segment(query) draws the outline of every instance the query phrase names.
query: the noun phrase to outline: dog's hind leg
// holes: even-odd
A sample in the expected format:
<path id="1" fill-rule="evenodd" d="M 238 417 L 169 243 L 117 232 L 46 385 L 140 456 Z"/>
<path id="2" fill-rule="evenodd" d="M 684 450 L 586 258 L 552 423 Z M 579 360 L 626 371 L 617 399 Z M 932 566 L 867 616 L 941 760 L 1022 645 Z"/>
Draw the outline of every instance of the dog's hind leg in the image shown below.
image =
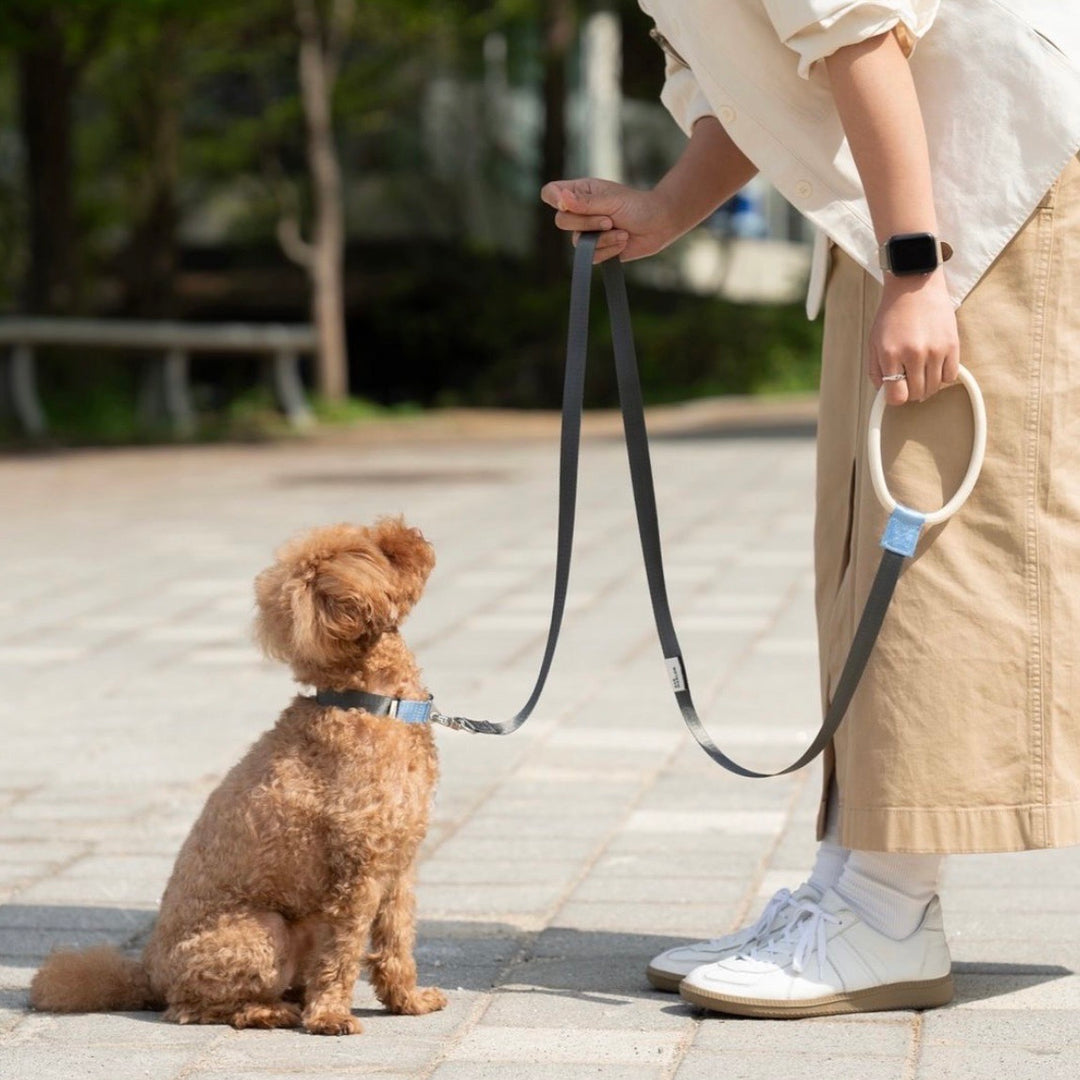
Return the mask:
<path id="1" fill-rule="evenodd" d="M 420 1015 L 442 1009 L 447 1003 L 445 995 L 435 987 L 418 987 L 414 954 L 415 934 L 415 910 L 412 873 L 411 869 L 400 876 L 385 893 L 372 925 L 371 950 L 368 960 L 372 985 L 378 998 L 391 1013 Z"/>
<path id="2" fill-rule="evenodd" d="M 167 962 L 166 1019 L 181 1023 L 226 1023 L 238 1028 L 298 1027 L 301 1019 L 300 1008 L 281 999 L 293 978 L 289 929 L 282 915 L 270 912 L 224 914 L 208 927 L 180 939 L 169 951 Z"/>

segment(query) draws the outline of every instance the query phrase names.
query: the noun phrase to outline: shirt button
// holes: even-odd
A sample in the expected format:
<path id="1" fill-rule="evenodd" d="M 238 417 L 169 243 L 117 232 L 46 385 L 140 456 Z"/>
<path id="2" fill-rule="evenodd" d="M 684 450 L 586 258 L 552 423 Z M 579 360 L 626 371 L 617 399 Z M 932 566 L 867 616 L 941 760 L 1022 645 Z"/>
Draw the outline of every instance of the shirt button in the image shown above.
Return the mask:
<path id="1" fill-rule="evenodd" d="M 719 110 L 719 119 L 724 126 L 730 126 L 736 119 L 736 113 L 734 109 L 729 106 L 722 106 Z"/>
<path id="2" fill-rule="evenodd" d="M 810 197 L 813 193 L 813 184 L 809 181 L 804 179 L 798 181 L 795 187 L 795 192 L 799 198 L 806 199 Z"/>

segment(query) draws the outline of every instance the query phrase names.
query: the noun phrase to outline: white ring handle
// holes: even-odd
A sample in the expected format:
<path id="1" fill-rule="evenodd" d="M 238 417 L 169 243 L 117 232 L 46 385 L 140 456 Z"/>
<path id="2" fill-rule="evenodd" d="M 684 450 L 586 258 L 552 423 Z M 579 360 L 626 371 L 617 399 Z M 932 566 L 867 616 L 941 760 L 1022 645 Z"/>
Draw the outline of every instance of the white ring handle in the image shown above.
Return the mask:
<path id="1" fill-rule="evenodd" d="M 974 421 L 972 452 L 967 471 L 959 487 L 951 499 L 938 510 L 923 514 L 926 525 L 935 525 L 945 521 L 958 511 L 973 490 L 982 466 L 985 455 L 987 424 L 984 400 L 975 378 L 967 368 L 959 366 L 959 379 L 969 395 Z M 883 468 L 881 449 L 881 427 L 886 405 L 885 397 L 886 389 L 884 384 L 878 391 L 870 413 L 868 433 L 868 462 L 875 492 L 880 502 L 890 513 L 896 509 L 898 503 L 889 491 Z"/>

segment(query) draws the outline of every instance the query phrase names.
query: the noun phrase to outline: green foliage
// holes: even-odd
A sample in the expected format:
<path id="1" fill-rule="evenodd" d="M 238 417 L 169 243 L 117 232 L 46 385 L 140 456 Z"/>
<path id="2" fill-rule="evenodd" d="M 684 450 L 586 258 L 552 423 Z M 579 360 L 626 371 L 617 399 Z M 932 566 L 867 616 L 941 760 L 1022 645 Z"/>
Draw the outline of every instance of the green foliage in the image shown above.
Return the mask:
<path id="1" fill-rule="evenodd" d="M 283 208 L 303 219 L 309 201 L 304 123 L 297 86 L 294 0 L 246 0 L 242 3 L 177 0 L 0 0 L 0 308 L 13 306 L 26 260 L 27 236 L 14 74 L 17 50 L 27 48 L 47 15 L 81 74 L 76 89 L 76 193 L 89 307 L 101 314 L 115 311 L 132 272 L 126 251 L 156 192 L 170 190 L 186 223 L 196 221 L 220 247 L 178 290 L 178 314 L 207 318 L 296 318 L 304 302 L 279 252 L 272 237 Z M 402 408 L 393 402 L 553 408 L 561 395 L 568 276 L 551 288 L 536 288 L 528 262 L 474 250 L 463 224 L 456 245 L 414 240 L 383 248 L 367 240 L 350 251 L 347 286 L 353 386 L 364 397 L 336 406 L 314 403 L 322 423 L 352 423 Z M 464 218 L 462 187 L 471 182 L 506 199 L 495 220 L 534 209 L 530 165 L 499 158 L 499 146 L 459 182 L 429 176 L 419 108 L 433 77 L 446 73 L 470 79 L 483 73 L 482 40 L 493 29 L 507 36 L 510 83 L 536 83 L 545 0 L 359 0 L 335 93 L 335 123 L 352 207 L 383 207 L 422 236 Z M 815 387 L 821 330 L 793 307 L 748 307 L 632 286 L 635 327 L 646 395 L 652 403 L 720 393 L 758 393 Z M 45 363 L 41 379 L 51 420 L 66 439 L 102 442 L 169 436 L 139 427 L 137 362 L 68 355 Z M 266 390 L 250 388 L 250 371 L 201 373 L 200 437 L 266 437 L 286 430 Z M 590 405 L 611 405 L 615 398 L 605 320 L 597 303 L 587 392 Z M 644 53 L 625 52 L 640 73 L 631 82 L 643 88 L 661 67 L 635 0 L 611 0 Z M 257 252 L 267 293 L 249 304 L 234 255 Z M 166 156 L 155 138 L 165 116 L 177 117 L 176 176 L 154 173 Z M 318 0 L 325 14 L 333 0 Z"/>
<path id="2" fill-rule="evenodd" d="M 129 365 L 91 358 L 88 367 L 77 365 L 70 351 L 65 349 L 54 356 L 38 355 L 38 374 L 44 408 L 51 430 L 67 441 L 77 444 L 117 444 L 160 435 L 160 432 L 142 432 L 136 418 L 135 401 L 137 390 L 133 371 Z"/>
<path id="3" fill-rule="evenodd" d="M 522 408 L 556 408 L 561 398 L 569 276 L 553 287 L 538 288 L 531 283 L 528 264 L 503 257 L 465 252 L 455 247 L 418 246 L 370 251 L 365 261 L 380 268 L 364 281 L 364 291 L 372 301 L 350 321 L 351 338 L 365 342 L 364 358 L 354 367 L 354 383 L 363 392 L 392 400 L 398 396 L 438 405 L 462 404 Z M 651 289 L 630 281 L 631 303 L 644 392 L 652 404 L 718 394 L 745 394 L 813 389 L 817 386 L 821 324 L 807 322 L 801 305 L 745 305 Z M 591 348 L 586 390 L 588 404 L 607 407 L 617 401 L 606 316 L 597 300 L 590 325 Z"/>
<path id="4" fill-rule="evenodd" d="M 362 397 L 351 397 L 339 401 L 327 399 L 313 394 L 311 401 L 312 409 L 318 421 L 323 424 L 340 425 L 348 425 L 373 419 L 417 416 L 422 413 L 422 408 L 417 403 L 407 401 L 389 405 L 384 405 Z"/>

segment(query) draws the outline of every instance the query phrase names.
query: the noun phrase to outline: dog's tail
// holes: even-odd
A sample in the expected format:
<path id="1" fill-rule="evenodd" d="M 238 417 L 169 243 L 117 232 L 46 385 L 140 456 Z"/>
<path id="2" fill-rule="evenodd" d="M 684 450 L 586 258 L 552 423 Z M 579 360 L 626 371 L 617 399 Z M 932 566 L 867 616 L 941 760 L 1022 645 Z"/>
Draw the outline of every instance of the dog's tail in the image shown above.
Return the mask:
<path id="1" fill-rule="evenodd" d="M 104 946 L 82 951 L 56 951 L 49 956 L 33 978 L 30 989 L 30 1001 L 33 1008 L 42 1011 L 64 1013 L 119 1011 L 137 1011 L 158 1007 L 147 971 L 141 960 L 126 957 L 113 947 Z"/>

